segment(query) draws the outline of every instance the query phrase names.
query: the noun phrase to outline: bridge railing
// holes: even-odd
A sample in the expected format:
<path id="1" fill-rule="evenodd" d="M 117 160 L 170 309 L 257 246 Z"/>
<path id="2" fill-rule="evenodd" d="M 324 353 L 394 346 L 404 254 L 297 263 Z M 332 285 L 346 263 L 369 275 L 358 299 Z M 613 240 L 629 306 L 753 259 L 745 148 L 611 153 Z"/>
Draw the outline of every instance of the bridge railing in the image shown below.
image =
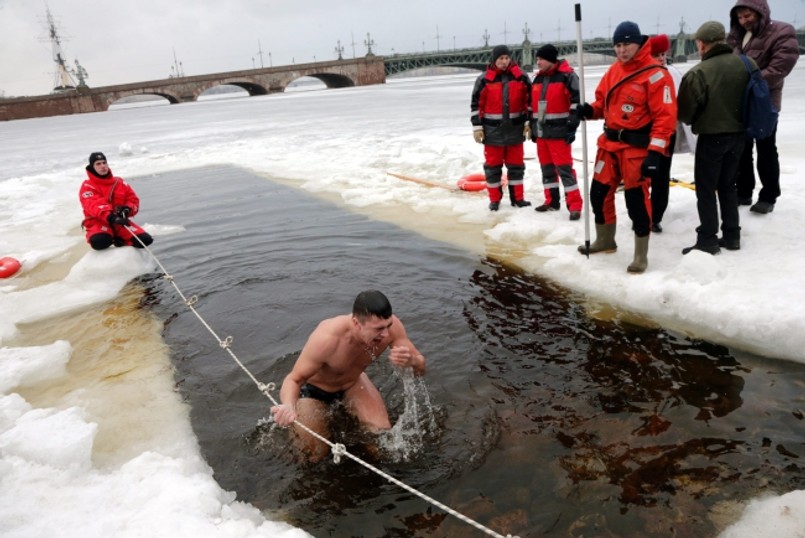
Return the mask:
<path id="1" fill-rule="evenodd" d="M 435 67 L 457 67 L 482 70 L 488 65 L 491 57 L 492 47 L 454 49 L 443 51 L 427 51 L 419 53 L 400 53 L 383 57 L 386 77 L 417 69 Z M 593 38 L 583 42 L 584 53 L 593 56 L 597 55 L 603 63 L 608 63 L 615 56 L 611 38 Z M 541 44 L 527 42 L 510 46 L 513 58 L 522 66 L 528 69 L 533 69 L 536 51 Z M 682 39 L 682 54 L 674 55 L 676 61 L 684 61 L 696 52 L 694 40 L 690 35 L 679 35 L 670 37 L 672 51 L 676 51 L 678 41 Z M 575 58 L 577 51 L 577 41 L 553 42 L 559 53 L 560 58 L 571 57 Z"/>

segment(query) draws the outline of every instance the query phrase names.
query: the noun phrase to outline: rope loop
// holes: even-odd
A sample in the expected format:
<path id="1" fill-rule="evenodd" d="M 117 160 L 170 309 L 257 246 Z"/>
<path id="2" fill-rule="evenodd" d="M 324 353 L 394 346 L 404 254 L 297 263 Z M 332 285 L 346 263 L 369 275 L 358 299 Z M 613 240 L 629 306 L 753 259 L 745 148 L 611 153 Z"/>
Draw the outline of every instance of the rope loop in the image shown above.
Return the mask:
<path id="1" fill-rule="evenodd" d="M 165 280 L 169 282 L 174 282 L 174 278 L 172 275 L 165 273 L 164 273 L 162 277 Z"/>
<path id="2" fill-rule="evenodd" d="M 346 454 L 346 446 L 340 443 L 335 443 L 337 444 L 333 444 L 331 449 L 333 456 L 333 460 L 335 464 L 340 464 L 341 460 L 341 456 Z"/>
<path id="3" fill-rule="evenodd" d="M 230 348 L 233 341 L 233 337 L 231 336 L 232 335 L 228 336 L 223 340 L 219 342 L 220 347 L 224 349 L 228 349 Z"/>
<path id="4" fill-rule="evenodd" d="M 185 303 L 188 307 L 192 307 L 194 305 L 198 302 L 198 296 L 196 295 L 192 295 L 192 296 L 188 298 L 185 302 Z"/>

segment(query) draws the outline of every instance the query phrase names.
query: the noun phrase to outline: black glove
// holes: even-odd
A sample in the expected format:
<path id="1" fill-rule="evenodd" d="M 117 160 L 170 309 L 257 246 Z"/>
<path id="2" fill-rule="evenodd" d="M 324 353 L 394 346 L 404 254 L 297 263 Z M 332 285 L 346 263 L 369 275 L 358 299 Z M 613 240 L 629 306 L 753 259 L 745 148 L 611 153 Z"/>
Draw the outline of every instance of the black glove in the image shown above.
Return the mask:
<path id="1" fill-rule="evenodd" d="M 129 221 L 125 214 L 116 211 L 110 213 L 107 217 L 107 222 L 111 225 L 128 225 Z"/>
<path id="2" fill-rule="evenodd" d="M 575 139 L 575 133 L 568 133 L 565 137 L 565 142 L 569 145 L 573 143 Z"/>
<path id="3" fill-rule="evenodd" d="M 592 119 L 593 115 L 593 109 L 591 105 L 587 103 L 580 103 L 577 108 L 577 112 L 578 116 L 582 119 Z"/>
<path id="4" fill-rule="evenodd" d="M 120 206 L 116 206 L 115 208 L 115 212 L 119 213 L 125 216 L 125 217 L 129 217 L 131 213 L 132 209 L 128 206 L 122 205 Z"/>
<path id="5" fill-rule="evenodd" d="M 654 178 L 657 176 L 662 155 L 658 152 L 649 150 L 641 166 L 641 174 L 645 177 Z"/>

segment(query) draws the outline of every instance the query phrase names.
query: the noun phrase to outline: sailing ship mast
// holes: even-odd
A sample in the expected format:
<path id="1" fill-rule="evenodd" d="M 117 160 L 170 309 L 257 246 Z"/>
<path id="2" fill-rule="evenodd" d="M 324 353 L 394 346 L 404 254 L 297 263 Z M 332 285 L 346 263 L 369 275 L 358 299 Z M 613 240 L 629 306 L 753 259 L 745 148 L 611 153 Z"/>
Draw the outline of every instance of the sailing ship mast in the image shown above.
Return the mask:
<path id="1" fill-rule="evenodd" d="M 67 66 L 67 62 L 61 47 L 61 40 L 58 34 L 54 19 L 48 7 L 47 8 L 47 21 L 50 41 L 52 50 L 53 60 L 56 64 L 57 68 L 55 75 L 53 92 L 69 91 L 76 89 L 76 84 L 71 71 Z"/>

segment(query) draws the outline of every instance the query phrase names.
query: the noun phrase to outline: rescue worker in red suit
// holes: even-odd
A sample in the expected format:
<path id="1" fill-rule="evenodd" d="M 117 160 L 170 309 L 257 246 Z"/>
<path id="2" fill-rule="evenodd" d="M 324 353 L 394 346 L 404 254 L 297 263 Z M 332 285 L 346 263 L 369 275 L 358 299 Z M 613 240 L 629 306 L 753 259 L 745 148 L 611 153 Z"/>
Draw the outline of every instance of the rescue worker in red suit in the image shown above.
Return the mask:
<path id="1" fill-rule="evenodd" d="M 82 226 L 85 231 L 87 241 L 94 250 L 102 250 L 112 246 L 132 246 L 140 248 L 149 245 L 153 242 L 153 237 L 128 218 L 137 215 L 139 208 L 139 199 L 135 192 L 122 178 L 114 176 L 103 153 L 95 152 L 89 155 L 89 164 L 86 168 L 87 178 L 81 185 L 79 196 L 84 215 Z"/>
<path id="2" fill-rule="evenodd" d="M 590 194 L 590 204 L 595 216 L 596 241 L 589 245 L 589 253 L 613 252 L 618 248 L 615 241 L 616 223 L 615 192 L 620 183 L 624 184 L 625 200 L 635 237 L 634 259 L 626 270 L 631 273 L 643 273 L 646 269 L 651 221 L 650 185 L 652 179 L 658 172 L 662 156 L 668 156 L 671 136 L 676 130 L 677 106 L 673 79 L 666 69 L 653 61 L 648 36 L 642 35 L 636 22 L 626 21 L 618 25 L 612 38 L 617 59 L 604 75 L 595 91 L 595 102 L 579 106 L 584 119 L 604 119 L 604 133 L 598 137 L 598 148 Z M 587 245 L 581 245 L 578 251 L 587 255 Z"/>
<path id="3" fill-rule="evenodd" d="M 524 199 L 524 141 L 529 137 L 529 115 L 530 79 L 512 59 L 510 50 L 503 44 L 493 48 L 491 62 L 484 73 L 476 80 L 471 99 L 471 119 L 475 141 L 484 144 L 484 168 L 491 211 L 497 211 L 503 197 L 502 180 L 504 163 L 507 168 L 509 194 L 512 206 L 526 207 L 532 204 Z"/>
<path id="4" fill-rule="evenodd" d="M 545 202 L 534 209 L 538 212 L 555 211 L 560 209 L 560 182 L 564 186 L 566 206 L 570 213 L 570 220 L 577 220 L 581 217 L 582 199 L 572 162 L 571 145 L 580 122 L 577 108 L 580 102 L 578 77 L 566 60 L 558 60 L 558 51 L 554 45 L 546 44 L 537 50 L 537 63 L 538 71 L 533 81 L 531 97 L 532 117 L 530 129 L 532 141 L 536 142 L 537 154 L 541 167 Z"/>

